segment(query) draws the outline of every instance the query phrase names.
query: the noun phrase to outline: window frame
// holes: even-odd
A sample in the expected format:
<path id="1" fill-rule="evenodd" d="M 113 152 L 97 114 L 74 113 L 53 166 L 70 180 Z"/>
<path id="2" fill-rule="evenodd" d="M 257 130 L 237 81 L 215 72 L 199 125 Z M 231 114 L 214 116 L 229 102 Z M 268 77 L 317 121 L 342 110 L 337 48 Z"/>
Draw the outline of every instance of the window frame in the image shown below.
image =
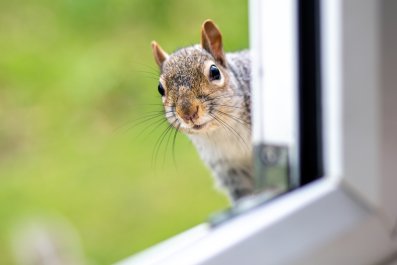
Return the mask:
<path id="1" fill-rule="evenodd" d="M 396 1 L 382 0 L 322 0 L 321 4 L 323 115 L 324 163 L 325 177 L 238 216 L 215 228 L 203 224 L 139 254 L 119 263 L 121 265 L 169 264 L 176 265 L 198 264 L 202 265 L 241 264 L 303 264 L 333 264 L 386 264 L 394 260 L 393 255 L 397 250 L 396 206 L 397 194 L 394 190 L 397 186 L 397 164 L 395 160 L 397 153 L 397 118 L 396 90 L 397 76 L 391 69 L 397 69 L 397 57 L 393 51 L 397 44 L 397 19 L 393 12 L 397 10 Z M 256 36 L 251 39 L 252 49 L 263 49 L 261 42 L 267 33 L 259 26 L 263 18 L 263 10 L 278 2 L 293 6 L 296 0 L 251 0 L 250 5 L 251 32 Z M 260 118 L 259 114 L 254 112 L 254 120 Z M 253 78 L 259 78 L 254 69 Z M 261 67 L 260 59 L 255 67 Z"/>

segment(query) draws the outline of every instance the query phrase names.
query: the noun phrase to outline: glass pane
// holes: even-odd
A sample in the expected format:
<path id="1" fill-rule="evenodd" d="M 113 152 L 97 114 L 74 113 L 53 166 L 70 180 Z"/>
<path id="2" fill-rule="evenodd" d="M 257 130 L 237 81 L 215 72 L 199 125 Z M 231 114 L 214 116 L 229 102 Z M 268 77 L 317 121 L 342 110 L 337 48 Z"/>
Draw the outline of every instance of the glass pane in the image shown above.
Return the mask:
<path id="1" fill-rule="evenodd" d="M 297 93 L 298 89 L 297 50 L 298 39 L 297 32 L 297 6 L 295 0 L 290 1 L 253 1 L 252 13 L 255 13 L 252 22 L 261 26 L 254 27 L 251 40 L 253 53 L 257 55 L 253 59 L 253 91 L 254 97 L 253 106 L 254 116 L 253 125 L 254 159 L 255 174 L 258 192 L 264 192 L 269 198 L 299 185 L 297 156 L 298 152 L 298 106 Z"/>
<path id="2" fill-rule="evenodd" d="M 250 9 L 252 66 L 253 139 L 255 190 L 255 196 L 238 202 L 235 208 L 213 219 L 215 224 L 270 200 L 275 197 L 319 178 L 323 175 L 322 150 L 322 133 L 320 45 L 320 31 L 319 0 L 261 1 L 251 1 Z"/>

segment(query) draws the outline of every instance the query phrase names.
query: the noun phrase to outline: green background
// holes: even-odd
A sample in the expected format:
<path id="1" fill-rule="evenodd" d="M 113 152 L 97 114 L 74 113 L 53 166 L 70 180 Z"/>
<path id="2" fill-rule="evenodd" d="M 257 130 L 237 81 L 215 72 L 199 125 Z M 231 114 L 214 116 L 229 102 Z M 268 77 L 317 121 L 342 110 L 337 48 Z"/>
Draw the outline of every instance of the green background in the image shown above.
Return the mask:
<path id="1" fill-rule="evenodd" d="M 137 126 L 138 119 L 151 111 L 161 110 L 160 99 L 157 90 L 157 69 L 151 54 L 150 43 L 155 38 L 167 52 L 199 41 L 201 23 L 208 18 L 215 20 L 223 34 L 225 51 L 231 51 L 248 47 L 247 1 L 227 0 L 182 1 L 112 0 L 66 0 L 6 1 L 0 0 L 0 264 L 15 264 L 13 253 L 27 240 L 23 234 L 30 222 L 41 223 L 46 230 L 49 226 L 63 227 L 59 223 L 68 223 L 57 241 L 62 242 L 62 234 L 73 230 L 81 245 L 87 264 L 110 264 L 206 220 L 209 214 L 229 206 L 226 198 L 215 189 L 209 172 L 203 165 L 190 142 L 181 133 L 177 136 L 173 161 L 172 139 L 165 138 L 160 148 L 154 147 L 165 126 L 150 126 L 151 121 L 160 123 L 161 119 L 149 121 Z"/>

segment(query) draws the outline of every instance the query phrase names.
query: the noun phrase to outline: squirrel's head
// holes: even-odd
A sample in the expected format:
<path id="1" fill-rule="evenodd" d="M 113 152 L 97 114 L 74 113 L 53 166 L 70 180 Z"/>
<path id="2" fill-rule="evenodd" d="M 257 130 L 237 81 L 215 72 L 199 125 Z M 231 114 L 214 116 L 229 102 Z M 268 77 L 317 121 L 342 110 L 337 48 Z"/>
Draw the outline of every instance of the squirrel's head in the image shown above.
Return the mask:
<path id="1" fill-rule="evenodd" d="M 158 87 L 158 91 L 162 97 L 166 117 L 171 124 L 177 129 L 187 133 L 204 133 L 227 124 L 227 120 L 232 117 L 233 107 L 233 91 L 230 87 L 230 77 L 228 73 L 226 58 L 223 49 L 221 33 L 213 21 L 207 20 L 202 24 L 201 35 L 201 44 L 181 49 L 169 55 L 154 41 L 152 43 L 152 49 L 155 60 L 159 67 L 161 72 Z"/>

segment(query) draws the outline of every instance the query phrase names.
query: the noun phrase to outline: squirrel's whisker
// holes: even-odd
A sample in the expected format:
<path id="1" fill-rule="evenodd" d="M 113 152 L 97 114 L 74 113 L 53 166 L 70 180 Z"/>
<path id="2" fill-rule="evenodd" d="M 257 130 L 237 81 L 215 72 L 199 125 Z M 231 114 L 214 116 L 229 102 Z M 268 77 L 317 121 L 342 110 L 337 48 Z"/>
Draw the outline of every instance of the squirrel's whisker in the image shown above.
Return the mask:
<path id="1" fill-rule="evenodd" d="M 165 161 L 170 140 L 172 137 L 173 134 L 172 131 L 173 128 L 175 132 L 176 131 L 175 128 L 176 130 L 175 124 L 177 123 L 177 119 L 175 119 L 172 123 L 171 121 L 172 128 L 167 132 L 168 136 L 165 147 L 163 162 L 163 167 L 165 162 Z M 174 162 L 175 162 L 174 153 L 172 153 Z M 171 150 L 171 151 L 174 150 L 174 146 Z"/>
<path id="2" fill-rule="evenodd" d="M 173 127 L 172 123 L 171 125 L 170 123 L 166 128 L 160 135 L 156 143 L 154 149 L 155 147 L 154 157 L 153 155 L 152 160 L 152 164 L 155 165 L 155 163 L 153 163 L 154 162 L 156 161 L 161 148 L 163 142 L 165 138 L 168 133 Z"/>
<path id="3" fill-rule="evenodd" d="M 243 144 L 243 146 L 248 146 L 246 142 L 240 134 L 231 126 L 228 123 L 218 116 L 214 115 L 212 117 L 222 124 L 223 124 L 225 129 L 227 129 L 235 135 L 237 140 Z"/>
<path id="4" fill-rule="evenodd" d="M 221 98 L 225 99 L 230 98 L 240 97 L 244 97 L 244 95 L 238 95 L 234 94 L 232 95 L 225 95 L 213 97 L 210 97 L 206 99 L 203 101 L 202 102 L 204 103 L 210 101 L 218 100 L 219 99 L 223 99 Z"/>
<path id="5" fill-rule="evenodd" d="M 125 133 L 132 129 L 133 129 L 139 126 L 144 123 L 157 118 L 159 119 L 163 119 L 164 117 L 164 113 L 160 113 L 156 114 L 153 114 L 150 116 L 141 117 L 131 121 L 126 122 L 122 125 L 121 125 L 114 130 L 115 133 Z"/>
<path id="6" fill-rule="evenodd" d="M 217 112 L 218 113 L 225 116 L 229 117 L 237 122 L 238 122 L 243 125 L 248 127 L 249 124 L 250 126 L 250 124 L 237 117 L 232 115 L 219 110 L 216 110 Z"/>
<path id="7" fill-rule="evenodd" d="M 241 107 L 239 106 L 234 106 L 222 104 L 212 103 L 208 103 L 204 106 L 213 107 L 223 107 L 237 109 L 241 110 Z"/>
<path id="8" fill-rule="evenodd" d="M 160 143 L 163 141 L 163 136 L 166 134 L 169 129 L 171 125 L 169 123 L 166 128 L 161 132 L 157 139 L 153 148 L 152 157 L 152 166 L 156 167 L 156 162 L 159 150 L 159 149 L 161 145 Z"/>
<path id="9" fill-rule="evenodd" d="M 151 122 L 141 130 L 137 136 L 137 138 L 142 137 L 140 136 L 145 135 L 145 137 L 147 137 L 152 134 L 154 133 L 154 131 L 162 125 L 168 122 L 167 121 L 166 119 L 161 119 L 163 120 L 156 120 Z M 144 133 L 151 128 L 153 127 L 154 128 L 147 133 Z"/>
<path id="10" fill-rule="evenodd" d="M 172 150 L 173 162 L 175 167 L 177 166 L 176 162 L 175 153 L 175 147 L 177 135 L 179 131 L 179 129 L 181 125 L 181 123 L 179 123 L 177 127 L 175 129 L 173 137 L 172 146 Z"/>

